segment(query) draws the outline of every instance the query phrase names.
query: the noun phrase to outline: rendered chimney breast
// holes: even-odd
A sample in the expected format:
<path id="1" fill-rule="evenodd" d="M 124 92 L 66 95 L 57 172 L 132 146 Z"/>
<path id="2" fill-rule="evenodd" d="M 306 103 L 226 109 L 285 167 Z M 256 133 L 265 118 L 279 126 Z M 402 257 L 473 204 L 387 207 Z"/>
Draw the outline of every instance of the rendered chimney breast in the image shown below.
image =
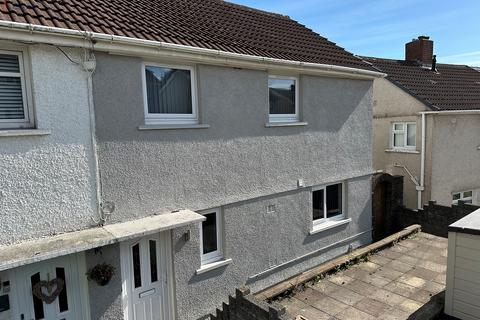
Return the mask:
<path id="1" fill-rule="evenodd" d="M 405 61 L 416 61 L 420 63 L 425 64 L 431 65 L 433 56 L 433 41 L 427 36 L 419 36 L 418 38 L 413 40 L 405 45 Z"/>

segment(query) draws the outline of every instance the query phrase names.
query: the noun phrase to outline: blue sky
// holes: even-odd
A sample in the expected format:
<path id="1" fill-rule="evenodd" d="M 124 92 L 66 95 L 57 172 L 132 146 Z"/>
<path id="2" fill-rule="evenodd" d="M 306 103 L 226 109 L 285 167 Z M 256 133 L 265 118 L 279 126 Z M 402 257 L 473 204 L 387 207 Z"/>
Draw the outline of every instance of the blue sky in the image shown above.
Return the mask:
<path id="1" fill-rule="evenodd" d="M 404 44 L 420 35 L 429 35 L 434 42 L 434 50 L 439 62 L 465 64 L 480 66 L 480 0 L 333 0 L 230 0 L 230 1 L 256 8 L 287 15 L 303 24 L 338 44 L 354 54 L 402 59 L 404 58 Z"/>

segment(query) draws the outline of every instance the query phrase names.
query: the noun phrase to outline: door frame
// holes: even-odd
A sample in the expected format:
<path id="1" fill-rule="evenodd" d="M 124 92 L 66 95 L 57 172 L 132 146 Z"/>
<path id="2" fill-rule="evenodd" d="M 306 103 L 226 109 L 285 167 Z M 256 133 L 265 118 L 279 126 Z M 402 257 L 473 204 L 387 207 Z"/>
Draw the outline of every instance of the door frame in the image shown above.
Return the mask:
<path id="1" fill-rule="evenodd" d="M 165 281 L 166 279 L 165 291 L 163 294 L 163 301 L 165 309 L 164 320 L 175 319 L 175 301 L 174 296 L 172 251 L 171 238 L 171 230 L 159 232 L 160 246 L 160 261 L 165 261 L 166 269 Z M 148 236 L 141 237 L 121 242 L 120 245 L 120 258 L 122 282 L 122 301 L 124 320 L 133 320 L 132 308 L 133 302 L 131 293 L 132 289 L 131 285 L 132 269 L 130 261 L 130 248 L 131 244 L 143 238 L 148 238 Z"/>
<path id="2" fill-rule="evenodd" d="M 78 290 L 79 301 L 76 301 L 74 308 L 74 312 L 80 312 L 81 314 L 73 314 L 80 319 L 90 320 L 91 319 L 87 277 L 85 275 L 87 271 L 85 252 L 81 252 L 73 254 L 54 258 L 26 265 L 8 270 L 7 273 L 11 283 L 10 297 L 12 313 L 14 319 L 19 319 L 24 310 L 19 307 L 24 304 L 23 302 L 27 295 L 25 275 L 27 272 L 35 269 L 35 264 L 39 265 L 42 264 L 54 263 L 55 260 L 67 259 L 69 265 L 71 269 L 72 279 L 72 287 Z"/>

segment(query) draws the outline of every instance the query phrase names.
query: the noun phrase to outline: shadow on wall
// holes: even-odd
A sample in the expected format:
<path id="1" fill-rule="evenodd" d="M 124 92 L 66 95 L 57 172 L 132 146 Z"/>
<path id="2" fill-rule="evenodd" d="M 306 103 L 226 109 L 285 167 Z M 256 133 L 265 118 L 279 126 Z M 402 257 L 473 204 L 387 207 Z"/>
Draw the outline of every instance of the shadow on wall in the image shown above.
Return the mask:
<path id="1" fill-rule="evenodd" d="M 112 265 L 115 269 L 115 274 L 107 285 L 103 286 L 100 286 L 93 281 L 88 281 L 88 287 L 90 299 L 91 318 L 100 320 L 103 319 L 123 319 L 122 294 L 122 281 L 120 261 L 119 259 L 120 255 L 119 245 L 115 244 L 87 251 L 86 257 L 87 263 L 87 270 L 98 264 L 106 263 Z"/>

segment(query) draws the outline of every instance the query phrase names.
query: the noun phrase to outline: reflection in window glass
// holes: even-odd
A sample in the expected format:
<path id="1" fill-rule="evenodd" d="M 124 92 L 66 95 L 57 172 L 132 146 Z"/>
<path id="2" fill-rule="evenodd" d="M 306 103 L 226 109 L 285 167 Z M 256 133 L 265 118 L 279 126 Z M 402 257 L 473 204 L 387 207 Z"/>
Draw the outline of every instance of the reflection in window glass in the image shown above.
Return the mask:
<path id="1" fill-rule="evenodd" d="M 192 114 L 192 100 L 191 75 L 189 70 L 166 68 L 167 67 L 146 66 L 145 69 L 146 75 L 147 97 L 148 112 L 154 114 Z"/>
<path id="2" fill-rule="evenodd" d="M 296 114 L 295 97 L 295 80 L 289 79 L 269 78 L 268 82 L 269 90 L 269 98 L 270 114 Z"/>
<path id="3" fill-rule="evenodd" d="M 334 184 L 336 185 L 327 186 L 326 190 L 327 198 L 327 218 L 330 218 L 342 214 L 342 184 Z"/>

